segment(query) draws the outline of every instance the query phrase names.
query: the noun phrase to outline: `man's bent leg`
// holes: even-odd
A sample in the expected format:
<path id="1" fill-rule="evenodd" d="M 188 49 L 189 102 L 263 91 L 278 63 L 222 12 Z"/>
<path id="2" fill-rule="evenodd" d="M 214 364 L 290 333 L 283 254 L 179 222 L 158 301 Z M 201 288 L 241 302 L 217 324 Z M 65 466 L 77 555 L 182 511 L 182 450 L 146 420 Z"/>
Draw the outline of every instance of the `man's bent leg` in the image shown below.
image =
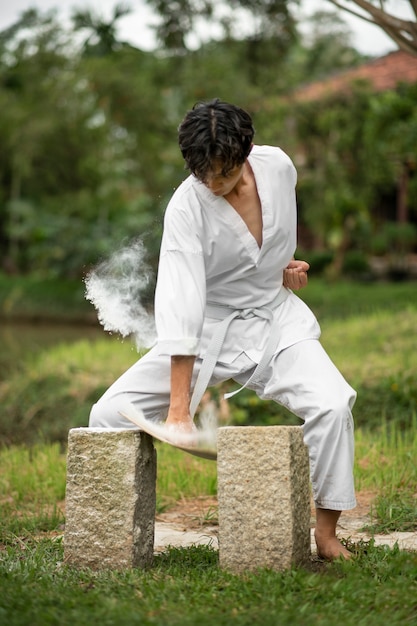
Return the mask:
<path id="1" fill-rule="evenodd" d="M 152 349 L 116 380 L 96 403 L 91 410 L 89 422 L 89 427 L 112 428 L 137 428 L 132 422 L 123 417 L 120 413 L 128 403 L 134 404 L 136 408 L 142 411 L 147 419 L 162 421 L 166 416 L 169 404 L 170 390 L 170 358 L 156 355 Z"/>
<path id="2" fill-rule="evenodd" d="M 352 408 L 357 395 L 337 369 L 317 340 L 307 340 L 294 345 L 277 355 L 265 375 L 269 377 L 262 392 L 256 389 L 261 397 L 273 399 L 282 404 L 304 420 L 304 440 L 309 449 L 311 478 L 314 499 L 317 511 L 316 539 L 319 553 L 327 558 L 346 557 L 348 553 L 336 538 L 336 524 L 342 510 L 354 508 L 356 504 L 354 490 L 353 473 L 354 450 Z"/>
<path id="3" fill-rule="evenodd" d="M 141 410 L 147 420 L 164 421 L 167 417 L 170 400 L 170 389 L 171 357 L 158 355 L 156 350 L 151 350 L 115 381 L 91 409 L 89 427 L 112 428 L 136 428 L 135 424 L 123 417 L 120 413 L 128 403 L 132 403 L 136 409 Z M 232 377 L 236 372 L 237 365 L 217 364 L 210 385 L 218 383 Z M 196 359 L 193 372 L 192 389 L 201 366 L 201 359 Z M 255 367 L 254 363 L 245 361 L 239 365 L 241 370 L 247 367 Z"/>

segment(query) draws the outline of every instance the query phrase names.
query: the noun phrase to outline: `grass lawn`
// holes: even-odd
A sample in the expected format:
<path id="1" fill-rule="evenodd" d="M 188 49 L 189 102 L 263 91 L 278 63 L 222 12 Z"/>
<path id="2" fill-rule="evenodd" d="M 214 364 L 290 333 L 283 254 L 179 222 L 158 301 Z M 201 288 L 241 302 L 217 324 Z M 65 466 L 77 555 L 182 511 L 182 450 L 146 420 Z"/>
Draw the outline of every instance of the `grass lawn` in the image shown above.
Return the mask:
<path id="1" fill-rule="evenodd" d="M 271 625 L 280 624 L 355 625 L 415 624 L 417 620 L 417 554 L 373 545 L 372 541 L 349 545 L 356 555 L 352 562 L 325 564 L 312 563 L 311 567 L 297 568 L 281 573 L 263 570 L 238 576 L 219 569 L 217 552 L 209 547 L 173 548 L 155 557 L 154 565 L 146 570 L 96 572 L 67 566 L 63 561 L 63 517 L 59 505 L 65 496 L 65 455 L 58 444 L 44 444 L 29 448 L 20 447 L 3 449 L 0 455 L 0 498 L 2 505 L 0 532 L 0 623 L 10 626 L 79 625 L 100 624 L 126 626 L 138 624 L 177 625 L 248 624 Z M 193 458 L 166 446 L 158 445 L 159 461 L 158 491 L 161 497 L 178 498 L 212 493 L 215 489 L 215 464 Z M 361 435 L 359 449 L 375 458 L 387 453 L 386 472 L 381 476 L 378 466 L 372 463 L 370 471 L 359 470 L 360 485 L 380 490 L 389 476 L 397 476 L 406 458 L 417 446 L 417 434 L 412 445 L 404 444 L 398 460 L 387 439 L 381 443 Z"/>
<path id="2" fill-rule="evenodd" d="M 280 573 L 263 570 L 238 576 L 219 570 L 217 552 L 209 547 L 173 549 L 155 557 L 154 565 L 147 570 L 92 572 L 67 566 L 63 561 L 63 504 L 65 493 L 65 437 L 69 427 L 84 425 L 89 406 L 107 385 L 137 357 L 127 343 L 96 342 L 54 347 L 20 365 L 0 386 L 0 401 L 2 408 L 0 462 L 0 623 L 8 626 L 81 625 L 210 625 L 332 625 L 360 626 L 417 624 L 417 554 L 373 545 L 372 541 L 350 545 L 356 556 L 350 563 L 317 564 Z M 373 515 L 376 531 L 417 530 L 417 411 L 415 330 L 417 326 L 416 284 L 367 286 L 344 284 L 331 286 L 311 280 L 310 305 L 318 312 L 323 331 L 323 341 L 331 356 L 359 392 L 356 410 L 356 481 L 358 490 L 369 490 L 376 494 Z M 161 445 L 158 449 L 158 506 L 162 511 L 180 498 L 216 494 L 216 466 Z M 240 424 L 261 410 L 252 397 L 232 407 Z M 279 416 L 285 424 L 288 415 Z"/>

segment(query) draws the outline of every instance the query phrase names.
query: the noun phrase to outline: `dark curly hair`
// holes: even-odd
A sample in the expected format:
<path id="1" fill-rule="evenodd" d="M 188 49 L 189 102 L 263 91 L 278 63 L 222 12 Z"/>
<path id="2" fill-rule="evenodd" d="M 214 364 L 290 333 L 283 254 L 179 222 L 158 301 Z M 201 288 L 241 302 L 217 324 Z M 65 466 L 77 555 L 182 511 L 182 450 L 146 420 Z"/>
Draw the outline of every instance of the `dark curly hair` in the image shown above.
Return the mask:
<path id="1" fill-rule="evenodd" d="M 237 106 L 222 101 L 217 99 L 206 102 L 199 102 L 187 113 L 178 130 L 179 145 L 187 167 L 199 180 L 204 181 L 213 167 L 214 162 L 218 162 L 222 168 L 221 173 L 224 177 L 234 168 L 243 164 L 251 150 L 253 137 L 255 133 L 251 117 L 246 111 Z"/>

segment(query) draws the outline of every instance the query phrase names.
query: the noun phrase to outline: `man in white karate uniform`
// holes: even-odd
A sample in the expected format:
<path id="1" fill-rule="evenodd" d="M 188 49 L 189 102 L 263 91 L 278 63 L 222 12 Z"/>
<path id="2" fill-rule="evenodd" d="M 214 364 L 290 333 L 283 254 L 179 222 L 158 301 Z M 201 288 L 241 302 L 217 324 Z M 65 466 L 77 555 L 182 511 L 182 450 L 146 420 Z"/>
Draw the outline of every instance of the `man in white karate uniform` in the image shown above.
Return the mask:
<path id="1" fill-rule="evenodd" d="M 118 413 L 126 400 L 134 404 L 150 420 L 166 419 L 166 428 L 192 433 L 194 412 L 207 386 L 231 379 L 253 390 L 262 398 L 271 399 L 285 406 L 303 420 L 304 439 L 309 450 L 312 486 L 316 510 L 315 536 L 319 555 L 327 559 L 351 556 L 336 536 L 336 524 L 342 511 L 356 506 L 353 479 L 353 423 L 351 411 L 356 395 L 326 354 L 319 341 L 320 329 L 313 312 L 291 291 L 307 285 L 308 263 L 293 260 L 296 244 L 296 171 L 289 157 L 277 147 L 253 145 L 254 128 L 249 114 L 239 107 L 217 100 L 197 104 L 185 117 L 179 128 L 179 145 L 190 175 L 175 192 L 166 210 L 155 298 L 157 344 L 112 385 L 91 410 L 90 427 L 135 427 Z"/>

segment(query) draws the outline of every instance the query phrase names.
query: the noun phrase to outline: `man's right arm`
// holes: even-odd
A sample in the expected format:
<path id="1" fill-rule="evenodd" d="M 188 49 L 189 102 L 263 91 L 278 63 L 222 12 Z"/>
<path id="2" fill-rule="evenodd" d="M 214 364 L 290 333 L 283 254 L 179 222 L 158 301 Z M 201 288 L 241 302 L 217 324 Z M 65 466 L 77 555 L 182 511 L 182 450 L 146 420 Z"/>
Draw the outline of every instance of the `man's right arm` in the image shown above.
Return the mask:
<path id="1" fill-rule="evenodd" d="M 195 429 L 193 421 L 190 416 L 191 384 L 193 368 L 195 360 L 195 356 L 191 355 L 177 355 L 171 357 L 171 394 L 169 411 L 165 425 L 184 432 L 191 432 Z"/>

